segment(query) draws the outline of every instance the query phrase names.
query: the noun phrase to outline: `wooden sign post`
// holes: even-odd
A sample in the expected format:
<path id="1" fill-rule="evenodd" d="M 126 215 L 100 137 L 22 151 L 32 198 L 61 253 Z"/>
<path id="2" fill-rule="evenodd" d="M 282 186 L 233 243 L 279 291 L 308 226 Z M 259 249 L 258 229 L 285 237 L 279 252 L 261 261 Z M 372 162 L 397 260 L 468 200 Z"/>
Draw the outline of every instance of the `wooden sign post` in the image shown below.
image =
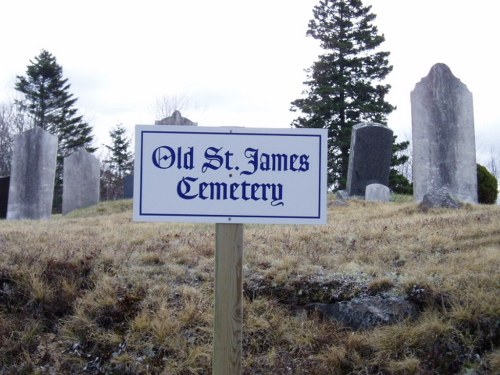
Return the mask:
<path id="1" fill-rule="evenodd" d="M 243 224 L 216 224 L 215 284 L 215 306 L 214 329 L 213 375 L 238 375 L 242 373 L 242 274 L 243 252 Z"/>

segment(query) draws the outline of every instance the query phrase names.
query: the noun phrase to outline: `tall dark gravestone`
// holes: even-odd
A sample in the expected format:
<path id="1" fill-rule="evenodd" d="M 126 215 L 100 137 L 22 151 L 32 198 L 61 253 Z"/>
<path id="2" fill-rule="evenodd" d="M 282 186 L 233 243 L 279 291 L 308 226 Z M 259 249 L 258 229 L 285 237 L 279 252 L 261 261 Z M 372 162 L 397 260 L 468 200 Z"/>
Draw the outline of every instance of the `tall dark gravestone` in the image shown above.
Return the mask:
<path id="1" fill-rule="evenodd" d="M 347 180 L 347 193 L 351 196 L 360 196 L 364 197 L 366 188 L 369 184 L 380 184 L 388 186 L 392 151 L 393 133 L 391 129 L 384 125 L 376 123 L 361 123 L 354 126 L 352 131 Z"/>
<path id="2" fill-rule="evenodd" d="M 0 218 L 6 218 L 7 214 L 8 201 L 10 176 L 6 176 L 4 177 L 0 177 Z"/>
<path id="3" fill-rule="evenodd" d="M 37 127 L 16 136 L 12 158 L 7 215 L 7 219 L 13 220 L 26 219 L 48 219 L 51 215 L 54 190 L 57 151 L 58 143 L 57 137 L 38 127 Z"/>
<path id="4" fill-rule="evenodd" d="M 124 177 L 124 197 L 125 199 L 129 199 L 133 198 L 134 178 L 133 174 L 131 174 Z"/>
<path id="5" fill-rule="evenodd" d="M 82 148 L 64 159 L 63 176 L 63 194 L 62 213 L 64 215 L 76 209 L 83 208 L 97 204 L 99 201 L 100 179 L 100 163 L 97 158 L 83 149 Z"/>
<path id="6" fill-rule="evenodd" d="M 472 94 L 462 82 L 454 76 L 448 66 L 444 64 L 435 64 L 431 69 L 428 75 L 419 82 L 411 93 L 412 134 L 413 142 L 413 182 L 414 196 L 417 202 L 421 202 L 426 194 L 444 188 L 448 190 L 450 194 L 461 201 L 471 203 L 477 203 L 477 182 L 476 157 Z"/>

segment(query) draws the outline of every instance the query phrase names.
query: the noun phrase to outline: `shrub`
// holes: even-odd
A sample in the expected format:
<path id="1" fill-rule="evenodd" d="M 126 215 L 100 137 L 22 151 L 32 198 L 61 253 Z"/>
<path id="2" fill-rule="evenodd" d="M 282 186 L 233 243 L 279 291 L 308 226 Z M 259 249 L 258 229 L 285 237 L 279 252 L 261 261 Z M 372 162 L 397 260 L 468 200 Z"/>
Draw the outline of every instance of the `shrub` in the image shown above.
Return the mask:
<path id="1" fill-rule="evenodd" d="M 484 204 L 495 204 L 497 199 L 498 193 L 498 184 L 497 180 L 494 175 L 489 172 L 483 165 L 477 164 L 478 195 L 478 202 Z"/>

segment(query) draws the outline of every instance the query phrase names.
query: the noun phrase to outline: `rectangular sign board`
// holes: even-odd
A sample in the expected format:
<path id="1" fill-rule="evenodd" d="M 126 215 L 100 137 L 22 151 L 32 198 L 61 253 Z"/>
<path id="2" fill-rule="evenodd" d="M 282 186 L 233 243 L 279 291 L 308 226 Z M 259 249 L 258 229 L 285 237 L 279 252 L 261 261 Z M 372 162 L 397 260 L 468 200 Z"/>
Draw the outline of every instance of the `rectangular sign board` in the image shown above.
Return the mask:
<path id="1" fill-rule="evenodd" d="M 137 125 L 135 137 L 134 194 L 134 221 L 176 222 L 253 223 L 287 224 L 325 224 L 327 219 L 327 129 L 281 129 L 259 128 Z"/>

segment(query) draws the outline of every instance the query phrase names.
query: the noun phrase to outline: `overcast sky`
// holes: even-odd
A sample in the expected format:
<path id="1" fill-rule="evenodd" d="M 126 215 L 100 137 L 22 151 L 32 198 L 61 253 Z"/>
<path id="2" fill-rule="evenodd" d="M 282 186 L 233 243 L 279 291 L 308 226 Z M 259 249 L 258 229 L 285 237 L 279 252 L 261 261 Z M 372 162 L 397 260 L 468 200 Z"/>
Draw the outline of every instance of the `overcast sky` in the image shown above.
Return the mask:
<path id="1" fill-rule="evenodd" d="M 182 114 L 202 126 L 288 127 L 296 115 L 289 111 L 291 101 L 300 97 L 306 75 L 304 69 L 310 67 L 321 51 L 316 40 L 305 36 L 312 9 L 319 0 L 143 0 L 139 1 L 91 0 L 16 0 L 2 3 L 0 65 L 0 101 L 7 102 L 15 97 L 14 84 L 16 75 L 24 75 L 29 62 L 45 48 L 56 57 L 71 85 L 71 92 L 78 98 L 77 107 L 93 127 L 97 145 L 109 142 L 108 133 L 113 126 L 120 123 L 132 132 L 135 124 L 152 124 L 157 119 L 158 103 L 163 98 L 176 98 L 184 102 Z M 391 52 L 390 62 L 395 68 L 386 81 L 393 86 L 388 100 L 398 108 L 389 118 L 389 125 L 402 140 L 411 137 L 410 92 L 436 62 L 445 63 L 473 94 L 478 162 L 486 163 L 492 152 L 500 160 L 500 86 L 498 41 L 500 37 L 497 19 L 500 8 L 500 3 L 493 0 L 460 1 L 454 0 L 363 0 L 377 16 L 375 23 L 387 40 L 381 48 Z"/>

